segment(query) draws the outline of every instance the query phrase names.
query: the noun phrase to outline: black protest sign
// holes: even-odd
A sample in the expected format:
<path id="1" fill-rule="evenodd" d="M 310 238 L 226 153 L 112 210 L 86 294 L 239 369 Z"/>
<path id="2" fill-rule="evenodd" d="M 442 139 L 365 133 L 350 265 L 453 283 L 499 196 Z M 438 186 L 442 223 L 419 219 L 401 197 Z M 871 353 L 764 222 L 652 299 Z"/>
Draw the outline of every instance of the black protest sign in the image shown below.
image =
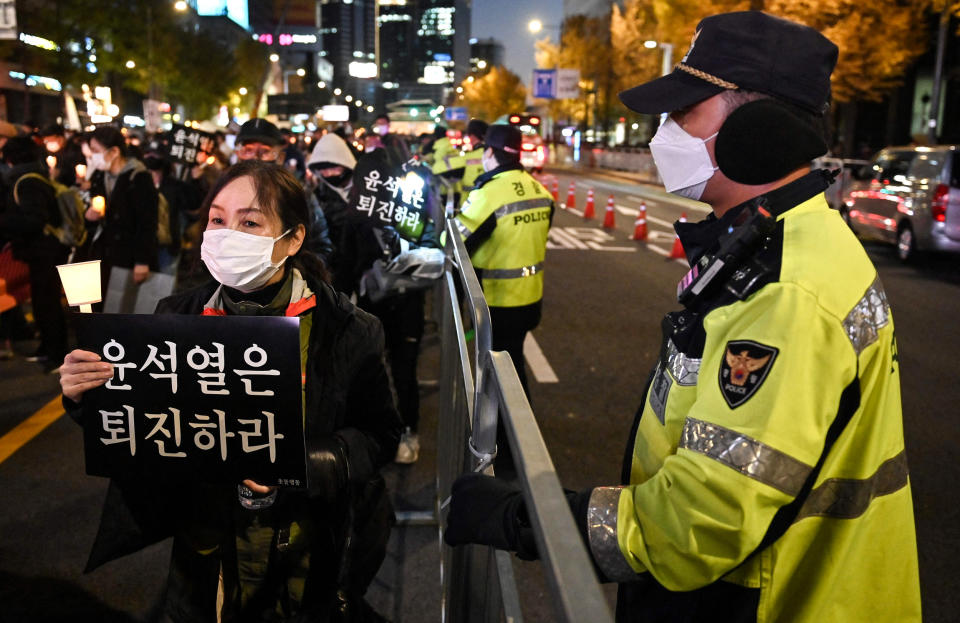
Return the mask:
<path id="1" fill-rule="evenodd" d="M 181 125 L 174 125 L 169 133 L 170 141 L 170 151 L 169 155 L 171 160 L 189 165 L 195 165 L 211 153 L 215 145 L 215 135 Z"/>
<path id="2" fill-rule="evenodd" d="M 390 165 L 383 150 L 378 150 L 370 154 L 366 154 L 359 159 L 353 177 L 353 192 L 351 196 L 352 207 L 372 221 L 372 225 L 379 228 L 391 226 L 403 237 L 412 242 L 419 242 L 429 218 L 429 188 L 425 175 L 420 172 Z"/>
<path id="3" fill-rule="evenodd" d="M 140 473 L 171 479 L 234 482 L 250 479 L 265 485 L 306 487 L 306 460 L 303 428 L 299 318 L 273 317 L 93 314 L 75 315 L 79 347 L 96 353 L 114 366 L 114 376 L 106 385 L 86 392 L 82 400 L 87 474 L 107 476 Z"/>

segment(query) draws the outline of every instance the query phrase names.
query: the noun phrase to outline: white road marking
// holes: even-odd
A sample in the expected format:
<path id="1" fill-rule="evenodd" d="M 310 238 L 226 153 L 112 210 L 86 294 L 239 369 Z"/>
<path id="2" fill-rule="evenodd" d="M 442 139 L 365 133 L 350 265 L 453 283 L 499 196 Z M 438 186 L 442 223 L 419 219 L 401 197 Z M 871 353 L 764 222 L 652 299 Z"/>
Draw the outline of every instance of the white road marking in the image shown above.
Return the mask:
<path id="1" fill-rule="evenodd" d="M 666 220 L 655 217 L 648 214 L 647 219 L 648 221 L 662 225 L 668 227 L 673 232 L 673 228 L 674 222 L 666 221 Z"/>
<path id="2" fill-rule="evenodd" d="M 617 211 L 626 216 L 630 216 L 635 217 L 639 214 L 639 210 L 637 209 L 627 207 L 619 205 L 616 205 L 615 207 Z"/>
<path id="3" fill-rule="evenodd" d="M 564 228 L 560 227 L 552 227 L 548 233 L 548 240 L 552 237 L 554 242 L 559 248 L 570 249 L 587 249 L 589 248 L 574 235 L 569 232 Z"/>
<path id="4" fill-rule="evenodd" d="M 636 252 L 638 248 L 634 247 L 611 247 L 603 246 L 599 244 L 592 242 L 588 242 L 589 247 L 593 249 L 602 251 L 625 252 Z"/>
<path id="5" fill-rule="evenodd" d="M 559 380 L 532 334 L 528 332 L 523 345 L 523 353 L 527 363 L 529 365 L 534 376 L 539 383 L 557 383 Z"/>

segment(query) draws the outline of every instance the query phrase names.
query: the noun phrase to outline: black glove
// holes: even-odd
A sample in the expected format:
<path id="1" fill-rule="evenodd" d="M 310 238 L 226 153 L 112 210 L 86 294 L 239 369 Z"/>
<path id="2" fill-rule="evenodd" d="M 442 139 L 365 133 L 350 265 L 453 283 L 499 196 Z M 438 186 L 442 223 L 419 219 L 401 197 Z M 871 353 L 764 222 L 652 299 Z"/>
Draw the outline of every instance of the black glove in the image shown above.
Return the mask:
<path id="1" fill-rule="evenodd" d="M 538 557 L 532 529 L 529 524 L 522 493 L 519 486 L 503 480 L 481 474 L 473 473 L 458 478 L 452 486 L 450 507 L 444 539 L 447 544 L 452 546 L 471 543 L 491 546 L 500 549 L 515 551 L 522 559 L 533 560 Z"/>
<path id="2" fill-rule="evenodd" d="M 401 236 L 393 226 L 388 225 L 378 229 L 377 234 L 383 254 L 383 261 L 388 262 L 401 253 L 402 247 Z"/>

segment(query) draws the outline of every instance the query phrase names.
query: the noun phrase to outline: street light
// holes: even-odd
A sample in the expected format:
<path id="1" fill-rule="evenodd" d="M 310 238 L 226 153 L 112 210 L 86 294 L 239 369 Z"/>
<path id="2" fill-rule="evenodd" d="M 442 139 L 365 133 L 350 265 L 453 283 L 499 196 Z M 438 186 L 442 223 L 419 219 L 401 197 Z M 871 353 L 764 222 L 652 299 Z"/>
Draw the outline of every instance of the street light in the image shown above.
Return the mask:
<path id="1" fill-rule="evenodd" d="M 541 20 L 537 19 L 533 19 L 528 22 L 528 30 L 532 33 L 536 34 L 542 31 L 543 27 Z"/>
<path id="2" fill-rule="evenodd" d="M 301 68 L 300 68 L 296 70 L 296 74 L 300 77 L 304 77 L 306 74 L 306 73 L 305 69 Z"/>
<path id="3" fill-rule="evenodd" d="M 335 96 L 337 96 L 341 95 L 342 91 L 340 88 L 335 88 L 333 93 L 334 93 Z"/>
<path id="4" fill-rule="evenodd" d="M 274 63 L 279 61 L 280 58 L 278 54 L 274 53 L 273 53 L 269 56 L 269 60 Z"/>
<path id="5" fill-rule="evenodd" d="M 247 94 L 248 92 L 249 91 L 245 88 L 247 87 L 240 87 L 238 90 L 239 94 L 242 95 L 242 96 Z"/>
<path id="6" fill-rule="evenodd" d="M 486 61 L 481 59 L 477 63 L 478 70 L 479 69 L 484 69 L 488 66 Z"/>
<path id="7" fill-rule="evenodd" d="M 672 64 L 673 44 L 664 42 L 659 42 L 652 40 L 648 40 L 644 42 L 644 47 L 648 49 L 654 49 L 658 47 L 663 51 L 662 67 L 661 76 L 669 75 L 672 71 Z"/>
<path id="8" fill-rule="evenodd" d="M 319 81 L 317 84 L 318 88 L 323 89 L 326 87 L 326 83 L 323 81 Z"/>
<path id="9" fill-rule="evenodd" d="M 132 60 L 128 60 L 125 65 L 128 69 L 132 69 L 136 67 L 136 63 Z"/>
<path id="10" fill-rule="evenodd" d="M 644 42 L 644 47 L 648 49 L 654 49 L 658 47 L 663 51 L 661 75 L 666 76 L 672 72 L 672 66 L 673 44 L 664 42 L 659 42 L 652 40 L 648 40 Z M 667 113 L 661 113 L 661 126 L 667 119 Z"/>
<path id="11" fill-rule="evenodd" d="M 174 6 L 175 10 L 180 11 L 185 11 L 188 7 L 188 3 L 184 0 L 177 0 L 174 4 Z"/>
<path id="12" fill-rule="evenodd" d="M 353 101 L 353 99 L 352 95 L 349 95 L 349 94 L 344 97 L 345 101 L 348 102 L 348 103 Z"/>

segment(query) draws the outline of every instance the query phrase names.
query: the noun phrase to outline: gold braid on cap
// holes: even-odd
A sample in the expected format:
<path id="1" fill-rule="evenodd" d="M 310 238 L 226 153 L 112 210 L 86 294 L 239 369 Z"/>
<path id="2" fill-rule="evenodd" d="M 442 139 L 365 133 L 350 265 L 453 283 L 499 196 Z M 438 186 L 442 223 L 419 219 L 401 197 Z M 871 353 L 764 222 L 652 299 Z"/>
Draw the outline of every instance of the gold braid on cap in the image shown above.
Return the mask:
<path id="1" fill-rule="evenodd" d="M 732 90 L 739 90 L 739 87 L 735 84 L 703 71 L 689 66 L 683 63 L 679 63 L 674 67 L 683 71 L 722 88 Z"/>

